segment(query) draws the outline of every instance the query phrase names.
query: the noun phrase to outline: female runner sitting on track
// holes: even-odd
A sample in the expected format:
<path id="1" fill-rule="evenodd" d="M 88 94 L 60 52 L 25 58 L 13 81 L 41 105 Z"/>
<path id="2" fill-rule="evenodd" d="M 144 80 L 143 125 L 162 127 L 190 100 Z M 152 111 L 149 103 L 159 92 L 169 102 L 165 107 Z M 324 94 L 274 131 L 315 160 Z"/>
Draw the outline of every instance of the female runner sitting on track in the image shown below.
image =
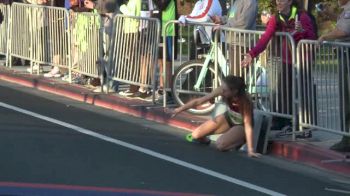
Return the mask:
<path id="1" fill-rule="evenodd" d="M 224 113 L 217 116 L 216 117 L 205 122 L 197 128 L 191 133 L 186 136 L 186 138 L 189 142 L 193 142 L 203 144 L 209 144 L 210 140 L 206 136 L 213 134 L 222 134 L 216 142 L 216 147 L 221 151 L 227 151 L 231 149 L 239 149 L 246 141 L 248 149 L 247 154 L 251 157 L 258 157 L 261 155 L 254 152 L 253 143 L 253 105 L 249 95 L 246 92 L 246 86 L 243 79 L 240 77 L 229 75 L 222 80 L 222 85 L 214 90 L 209 94 L 203 97 L 192 100 L 180 107 L 176 108 L 173 112 L 173 117 L 179 113 L 188 109 L 212 100 L 220 95 L 227 106 L 227 111 Z"/>

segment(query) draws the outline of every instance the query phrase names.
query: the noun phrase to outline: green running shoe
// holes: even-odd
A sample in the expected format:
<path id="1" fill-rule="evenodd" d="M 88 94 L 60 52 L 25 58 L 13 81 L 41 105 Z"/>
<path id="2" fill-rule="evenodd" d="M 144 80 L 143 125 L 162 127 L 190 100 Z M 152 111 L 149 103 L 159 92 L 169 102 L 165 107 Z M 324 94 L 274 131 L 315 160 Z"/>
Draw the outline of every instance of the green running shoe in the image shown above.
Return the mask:
<path id="1" fill-rule="evenodd" d="M 201 138 L 197 139 L 195 139 L 193 138 L 191 133 L 190 133 L 186 135 L 186 139 L 188 142 L 195 143 L 199 144 L 208 145 L 211 143 L 211 140 L 206 137 Z"/>

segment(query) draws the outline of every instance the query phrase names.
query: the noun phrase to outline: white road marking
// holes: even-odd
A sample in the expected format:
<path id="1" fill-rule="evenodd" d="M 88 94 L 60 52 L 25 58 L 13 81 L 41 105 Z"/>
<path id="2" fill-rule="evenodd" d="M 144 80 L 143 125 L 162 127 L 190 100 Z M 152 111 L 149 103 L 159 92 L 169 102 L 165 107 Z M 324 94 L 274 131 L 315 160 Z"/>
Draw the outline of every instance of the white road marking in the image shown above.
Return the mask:
<path id="1" fill-rule="evenodd" d="M 350 191 L 348 190 L 335 189 L 329 188 L 325 188 L 326 191 L 335 192 L 339 193 L 350 194 Z"/>
<path id="2" fill-rule="evenodd" d="M 62 121 L 58 120 L 36 113 L 14 106 L 1 102 L 0 101 L 0 106 L 24 114 L 43 120 L 65 127 L 87 135 L 115 144 L 149 155 L 172 163 L 178 165 L 182 166 L 213 177 L 235 184 L 243 187 L 263 193 L 270 195 L 278 196 L 282 196 L 286 194 L 279 193 L 247 182 L 210 170 L 178 159 L 144 148 L 128 143 L 94 132 L 90 130 L 73 125 Z"/>

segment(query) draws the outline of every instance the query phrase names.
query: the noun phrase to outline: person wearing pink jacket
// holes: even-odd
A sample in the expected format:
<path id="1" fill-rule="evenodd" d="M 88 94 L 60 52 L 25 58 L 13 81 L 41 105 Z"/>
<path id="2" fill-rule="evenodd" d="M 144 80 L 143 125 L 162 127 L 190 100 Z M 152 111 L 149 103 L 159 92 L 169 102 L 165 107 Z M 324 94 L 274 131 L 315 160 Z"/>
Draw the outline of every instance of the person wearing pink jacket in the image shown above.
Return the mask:
<path id="1" fill-rule="evenodd" d="M 278 13 L 272 15 L 268 22 L 264 33 L 256 44 L 245 56 L 240 66 L 246 67 L 252 63 L 253 59 L 257 57 L 260 53 L 264 51 L 276 32 L 286 32 L 291 34 L 296 45 L 300 40 L 305 39 L 313 40 L 317 39 L 317 34 L 316 34 L 313 22 L 309 15 L 306 11 L 299 9 L 295 0 L 276 0 L 276 6 Z M 281 57 L 283 67 L 279 67 L 280 72 L 277 77 L 277 82 L 275 91 L 277 99 L 272 100 L 273 105 L 273 109 L 275 112 L 287 114 L 292 114 L 292 102 L 293 98 L 292 93 L 292 53 L 290 44 L 286 38 L 283 38 L 278 40 L 280 48 L 277 50 L 282 52 L 276 56 Z M 286 122 L 277 127 L 280 128 L 288 124 L 290 125 L 290 121 Z"/>
<path id="2" fill-rule="evenodd" d="M 242 63 L 242 66 L 247 66 L 251 64 L 252 60 L 265 50 L 269 42 L 277 31 L 280 32 L 287 32 L 291 34 L 296 44 L 302 39 L 308 39 L 313 40 L 317 39 L 316 33 L 311 19 L 305 10 L 299 10 L 297 5 L 294 0 L 276 0 L 278 14 L 272 15 L 267 24 L 266 30 L 255 46 L 248 53 Z M 284 64 L 291 65 L 292 56 L 286 40 L 283 40 L 282 47 L 282 60 Z M 298 19 L 298 21 L 295 20 Z"/>

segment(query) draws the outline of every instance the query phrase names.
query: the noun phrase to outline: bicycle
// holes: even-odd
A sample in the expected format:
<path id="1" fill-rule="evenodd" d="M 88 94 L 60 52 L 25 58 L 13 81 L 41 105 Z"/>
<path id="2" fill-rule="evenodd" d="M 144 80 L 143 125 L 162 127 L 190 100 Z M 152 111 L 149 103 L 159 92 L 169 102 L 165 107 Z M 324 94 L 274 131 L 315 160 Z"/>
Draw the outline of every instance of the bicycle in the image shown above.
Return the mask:
<path id="1" fill-rule="evenodd" d="M 210 47 L 209 50 L 204 59 L 195 60 L 191 60 L 181 64 L 177 70 L 176 70 L 172 79 L 172 85 L 171 89 L 175 102 L 180 105 L 183 105 L 191 99 L 204 96 L 212 91 L 215 87 L 215 79 L 219 87 L 221 83 L 221 79 L 230 73 L 230 67 L 228 64 L 226 59 L 217 43 L 210 39 L 207 33 L 200 28 L 195 29 L 205 38 L 205 47 Z M 251 77 L 247 77 L 248 81 L 248 92 L 262 94 L 267 92 L 267 88 L 257 88 L 256 81 L 261 73 L 265 73 L 265 69 L 260 66 L 256 66 Z M 197 114 L 206 114 L 212 111 L 215 106 L 215 99 L 209 102 L 188 110 L 190 113 Z M 218 69 L 216 74 L 214 66 L 215 58 L 215 50 L 218 49 L 217 55 Z M 260 105 L 263 110 L 267 110 L 263 103 L 262 98 L 256 102 Z"/>

